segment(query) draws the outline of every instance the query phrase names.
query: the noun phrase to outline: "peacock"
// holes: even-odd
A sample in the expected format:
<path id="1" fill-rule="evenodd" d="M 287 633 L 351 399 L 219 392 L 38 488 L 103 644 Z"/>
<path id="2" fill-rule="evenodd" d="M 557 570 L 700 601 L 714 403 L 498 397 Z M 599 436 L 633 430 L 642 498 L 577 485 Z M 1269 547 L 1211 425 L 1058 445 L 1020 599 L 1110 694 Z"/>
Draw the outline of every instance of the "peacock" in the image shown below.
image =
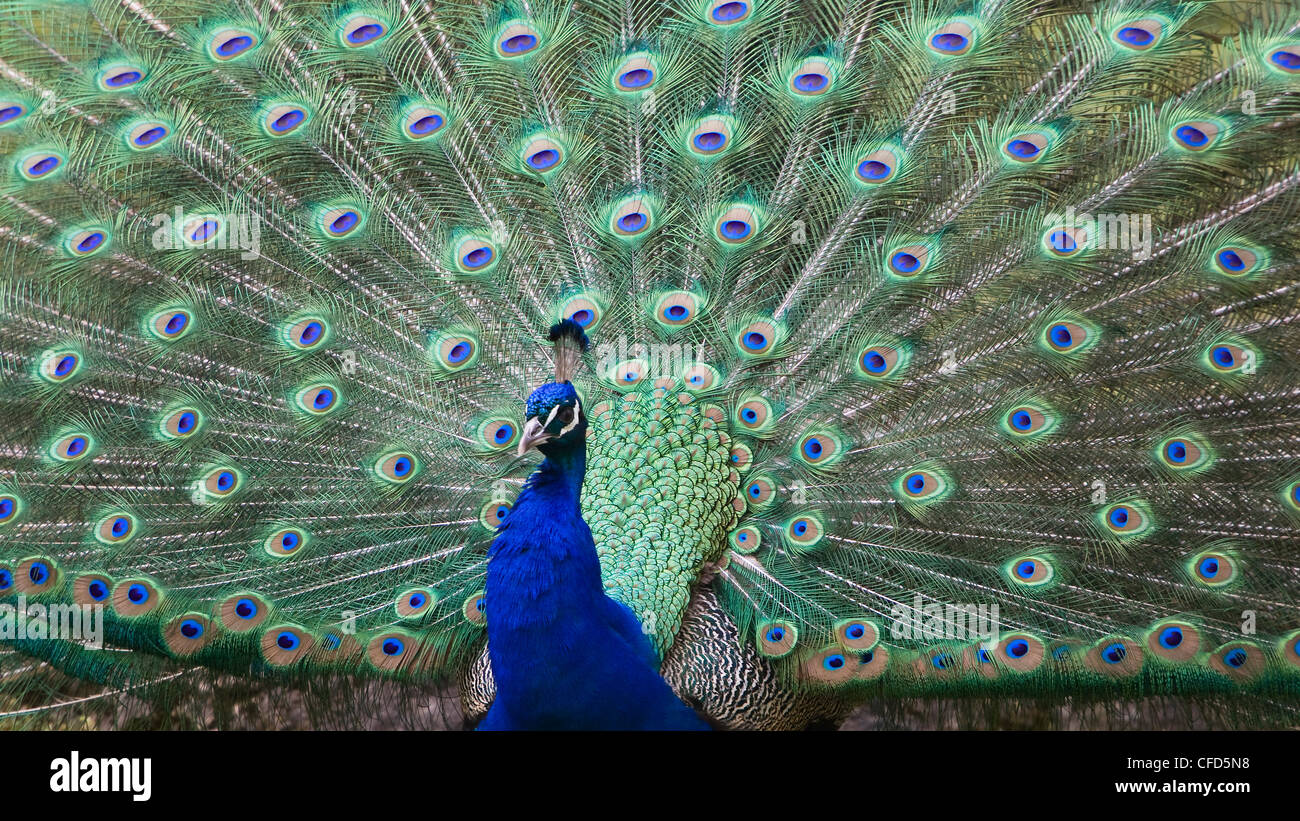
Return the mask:
<path id="1" fill-rule="evenodd" d="M 415 694 L 452 693 L 468 727 L 795 729 L 838 725 L 855 707 L 989 711 L 1158 702 L 1249 727 L 1300 724 L 1300 20 L 1292 3 L 1039 0 L 0 0 L 0 727 L 191 726 L 193 713 L 232 714 L 221 693 L 243 687 L 313 726 L 348 725 Z"/>

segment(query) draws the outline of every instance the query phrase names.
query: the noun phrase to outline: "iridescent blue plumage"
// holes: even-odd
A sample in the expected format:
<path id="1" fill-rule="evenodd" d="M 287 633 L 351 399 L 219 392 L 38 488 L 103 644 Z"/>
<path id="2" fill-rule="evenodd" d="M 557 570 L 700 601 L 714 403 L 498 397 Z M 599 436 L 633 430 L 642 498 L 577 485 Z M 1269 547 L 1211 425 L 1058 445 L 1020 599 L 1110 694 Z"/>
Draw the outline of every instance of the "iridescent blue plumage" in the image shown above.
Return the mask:
<path id="1" fill-rule="evenodd" d="M 586 466 L 586 422 L 576 390 L 569 382 L 544 384 L 527 399 L 528 421 L 520 451 L 536 444 L 546 457 L 527 482 L 489 550 L 485 610 L 489 638 L 488 652 L 497 688 L 496 698 L 480 730 L 615 729 L 708 729 L 675 695 L 658 673 L 659 657 L 631 609 L 605 595 L 593 535 L 581 515 L 580 498 Z"/>

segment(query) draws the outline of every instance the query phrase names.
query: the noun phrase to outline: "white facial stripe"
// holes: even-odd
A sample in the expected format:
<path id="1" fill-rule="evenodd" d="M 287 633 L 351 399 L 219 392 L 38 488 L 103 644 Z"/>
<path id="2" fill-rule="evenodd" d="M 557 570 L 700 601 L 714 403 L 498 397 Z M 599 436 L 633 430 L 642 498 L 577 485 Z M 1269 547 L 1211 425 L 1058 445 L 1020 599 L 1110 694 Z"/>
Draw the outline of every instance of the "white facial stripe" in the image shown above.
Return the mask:
<path id="1" fill-rule="evenodd" d="M 581 404 L 580 400 L 575 400 L 575 410 L 572 421 L 560 431 L 559 436 L 563 436 L 573 429 L 578 424 L 581 414 Z M 554 416 L 559 406 L 551 412 L 551 416 Z"/>
<path id="2" fill-rule="evenodd" d="M 554 419 L 561 405 L 557 405 L 553 407 L 548 416 L 542 425 L 543 429 L 549 428 L 550 424 Z"/>

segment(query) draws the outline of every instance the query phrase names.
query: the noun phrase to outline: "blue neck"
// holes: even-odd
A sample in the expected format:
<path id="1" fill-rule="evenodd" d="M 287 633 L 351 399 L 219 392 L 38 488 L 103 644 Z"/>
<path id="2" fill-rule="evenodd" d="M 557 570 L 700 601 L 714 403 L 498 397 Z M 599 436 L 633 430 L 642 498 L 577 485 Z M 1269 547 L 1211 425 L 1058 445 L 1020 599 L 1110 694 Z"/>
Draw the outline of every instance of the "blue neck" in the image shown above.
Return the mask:
<path id="1" fill-rule="evenodd" d="M 575 512 L 580 510 L 580 497 L 586 469 L 586 450 L 585 440 L 574 446 L 568 446 L 546 453 L 543 462 L 530 478 L 529 484 L 535 490 L 555 502 L 564 501 L 566 511 L 571 507 Z"/>
<path id="2" fill-rule="evenodd" d="M 581 515 L 580 498 L 586 463 L 585 442 L 552 449 L 525 485 L 489 549 L 485 593 L 489 659 L 497 687 L 495 703 L 481 726 L 485 729 L 700 729 L 705 726 L 679 701 L 657 672 L 658 656 L 631 610 L 605 595 L 593 534 Z"/>
<path id="3" fill-rule="evenodd" d="M 593 599 L 604 597 L 600 569 L 591 532 L 581 515 L 580 500 L 586 462 L 585 442 L 551 450 L 526 483 L 489 550 L 487 581 L 490 600 L 486 609 L 489 630 L 494 646 L 511 640 L 506 634 L 517 629 L 533 630 L 539 623 L 585 617 Z M 534 633 L 524 638 L 529 642 L 548 641 L 548 636 Z M 491 607 L 492 601 L 501 601 L 501 606 Z"/>

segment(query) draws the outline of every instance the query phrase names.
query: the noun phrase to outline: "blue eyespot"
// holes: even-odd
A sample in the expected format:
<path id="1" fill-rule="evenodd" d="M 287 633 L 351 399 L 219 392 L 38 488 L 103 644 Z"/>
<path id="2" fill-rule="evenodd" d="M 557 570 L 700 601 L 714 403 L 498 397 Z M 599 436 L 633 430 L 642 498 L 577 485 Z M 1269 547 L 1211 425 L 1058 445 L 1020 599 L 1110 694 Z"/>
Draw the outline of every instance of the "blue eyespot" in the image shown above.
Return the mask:
<path id="1" fill-rule="evenodd" d="M 408 605 L 413 609 L 418 609 L 424 606 L 426 598 L 423 594 L 415 593 L 410 596 L 408 600 Z"/>
<path id="2" fill-rule="evenodd" d="M 723 133 L 715 131 L 706 131 L 698 134 L 694 137 L 693 142 L 696 148 L 703 152 L 716 152 L 725 146 L 727 138 Z"/>
<path id="3" fill-rule="evenodd" d="M 60 164 L 61 160 L 58 156 L 52 155 L 48 155 L 31 165 L 27 170 L 27 176 L 34 178 L 44 176 L 57 168 Z"/>
<path id="4" fill-rule="evenodd" d="M 888 368 L 888 363 L 884 355 L 876 350 L 869 350 L 863 356 L 862 362 L 865 369 L 869 372 L 875 374 L 883 373 Z"/>
<path id="5" fill-rule="evenodd" d="M 8 590 L 13 584 L 13 577 L 11 572 L 6 569 L 0 569 L 0 590 Z"/>
<path id="6" fill-rule="evenodd" d="M 1069 347 L 1072 343 L 1072 335 L 1068 327 L 1062 324 L 1056 324 L 1050 330 L 1050 336 L 1053 343 L 1060 347 Z"/>
<path id="7" fill-rule="evenodd" d="M 128 69 L 112 75 L 105 77 L 104 84 L 110 88 L 124 88 L 139 82 L 142 78 L 142 73 L 133 69 Z"/>
<path id="8" fill-rule="evenodd" d="M 247 598 L 242 598 L 237 601 L 234 609 L 237 616 L 242 619 L 247 620 L 254 618 L 258 613 L 259 609 L 257 603 L 251 599 Z"/>
<path id="9" fill-rule="evenodd" d="M 754 331 L 752 331 L 744 335 L 742 340 L 745 347 L 751 350 L 763 350 L 767 345 L 767 338 L 764 334 Z"/>
<path id="10" fill-rule="evenodd" d="M 488 264 L 493 259 L 493 251 L 491 247 L 483 246 L 471 250 L 462 257 L 462 261 L 466 268 L 475 269 Z"/>
<path id="11" fill-rule="evenodd" d="M 1300 71 L 1300 53 L 1284 50 L 1286 49 L 1278 49 L 1271 54 L 1270 59 L 1277 65 L 1288 71 Z"/>
<path id="12" fill-rule="evenodd" d="M 1116 506 L 1110 513 L 1108 517 L 1111 524 L 1117 528 L 1122 528 L 1126 526 L 1129 520 L 1129 512 L 1127 508 L 1120 506 Z"/>
<path id="13" fill-rule="evenodd" d="M 332 221 L 328 229 L 332 234 L 341 234 L 345 233 L 354 227 L 359 221 L 359 216 L 354 211 L 346 211 Z"/>
<path id="14" fill-rule="evenodd" d="M 674 321 L 680 321 L 685 319 L 690 316 L 690 311 L 687 306 L 680 304 L 672 304 L 665 308 L 664 313 L 665 318 Z"/>
<path id="15" fill-rule="evenodd" d="M 957 33 L 949 32 L 934 35 L 931 40 L 931 44 L 938 50 L 946 52 L 958 52 L 965 48 L 969 39 Z"/>
<path id="16" fill-rule="evenodd" d="M 618 223 L 620 229 L 629 233 L 641 230 L 647 224 L 647 219 L 645 215 L 639 212 L 634 212 L 625 215 L 619 218 Z"/>
<path id="17" fill-rule="evenodd" d="M 78 252 L 83 253 L 88 253 L 99 247 L 105 241 L 105 235 L 103 232 L 95 231 L 82 238 L 76 247 Z"/>
<path id="18" fill-rule="evenodd" d="M 915 473 L 906 478 L 906 486 L 909 491 L 915 494 L 922 492 L 926 486 L 925 477 L 920 473 Z"/>
<path id="19" fill-rule="evenodd" d="M 395 461 L 392 468 L 395 475 L 399 477 L 404 476 L 411 471 L 412 464 L 409 458 L 401 457 Z"/>
<path id="20" fill-rule="evenodd" d="M 1186 443 L 1180 440 L 1173 440 L 1166 445 L 1166 456 L 1172 462 L 1180 464 L 1185 462 L 1187 458 L 1187 450 Z"/>
<path id="21" fill-rule="evenodd" d="M 493 438 L 496 443 L 500 444 L 510 441 L 514 434 L 514 427 L 508 423 L 502 423 L 498 428 Z"/>
<path id="22" fill-rule="evenodd" d="M 341 645 L 342 641 L 341 637 L 333 633 L 327 633 L 323 638 L 322 645 L 328 650 L 337 650 Z"/>
<path id="23" fill-rule="evenodd" d="M 281 631 L 276 638 L 276 645 L 283 650 L 291 651 L 296 649 L 300 646 L 301 642 L 300 638 L 294 633 L 287 631 Z"/>
<path id="24" fill-rule="evenodd" d="M 198 243 L 202 243 L 213 237 L 220 230 L 220 225 L 218 221 L 209 219 L 203 221 L 190 233 L 190 241 Z"/>
<path id="25" fill-rule="evenodd" d="M 465 360 L 472 352 L 472 348 L 467 342 L 459 342 L 452 347 L 448 354 L 449 361 L 453 364 L 457 364 Z"/>
<path id="26" fill-rule="evenodd" d="M 77 358 L 71 354 L 62 358 L 56 366 L 54 374 L 61 377 L 68 375 L 75 367 L 77 363 Z"/>
<path id="27" fill-rule="evenodd" d="M 861 639 L 865 634 L 865 627 L 860 624 L 853 624 L 847 628 L 846 633 L 850 639 Z"/>
<path id="28" fill-rule="evenodd" d="M 1241 271 L 1246 267 L 1244 262 L 1239 254 L 1230 249 L 1226 249 L 1219 252 L 1218 259 L 1221 265 L 1225 268 L 1234 271 Z"/>
<path id="29" fill-rule="evenodd" d="M 725 220 L 721 226 L 721 232 L 726 238 L 736 240 L 742 239 L 748 235 L 752 229 L 749 223 L 742 220 Z M 755 336 L 760 339 L 764 339 L 761 334 L 751 334 L 746 336 L 746 343 L 748 347 L 755 348 L 759 348 L 763 344 L 753 345 L 748 344 L 751 336 Z"/>
<path id="30" fill-rule="evenodd" d="M 1017 639 L 1007 643 L 1006 652 L 1011 658 L 1023 658 L 1029 651 L 1029 643 L 1023 639 Z"/>
<path id="31" fill-rule="evenodd" d="M 712 16 L 715 21 L 723 23 L 733 22 L 744 17 L 748 12 L 748 5 L 744 2 L 737 0 L 731 1 L 718 6 L 712 10 Z"/>
<path id="32" fill-rule="evenodd" d="M 1078 247 L 1077 242 L 1071 234 L 1063 230 L 1056 230 L 1051 233 L 1049 239 L 1049 243 L 1054 250 L 1064 253 L 1071 253 L 1077 250 Z"/>
<path id="33" fill-rule="evenodd" d="M 800 520 L 794 524 L 793 529 L 795 535 L 800 536 L 804 535 L 808 529 L 807 521 Z"/>
<path id="34" fill-rule="evenodd" d="M 863 178 L 869 180 L 881 180 L 887 177 L 891 172 L 890 166 L 885 163 L 878 160 L 868 160 L 859 164 L 857 171 L 858 175 Z"/>
<path id="35" fill-rule="evenodd" d="M 1106 663 L 1111 664 L 1116 664 L 1124 660 L 1127 654 L 1127 650 L 1123 644 L 1118 642 L 1106 646 L 1101 652 L 1101 656 Z"/>
<path id="36" fill-rule="evenodd" d="M 430 114 L 419 119 L 409 125 L 408 129 L 413 135 L 420 136 L 426 135 L 438 130 L 443 124 L 444 120 L 440 115 L 434 114 Z"/>
<path id="37" fill-rule="evenodd" d="M 87 587 L 87 591 L 90 597 L 95 601 L 102 601 L 107 598 L 109 591 L 107 585 L 100 581 L 96 580 L 89 583 Z"/>
<path id="38" fill-rule="evenodd" d="M 785 630 L 779 627 L 773 627 L 766 633 L 766 640 L 773 643 L 780 643 L 786 636 Z"/>
<path id="39" fill-rule="evenodd" d="M 16 105 L 0 108 L 0 125 L 5 124 L 15 119 L 25 113 L 25 110 L 22 106 Z"/>
<path id="40" fill-rule="evenodd" d="M 557 163 L 560 157 L 559 153 L 556 150 L 547 148 L 534 153 L 527 158 L 528 164 L 533 168 L 539 170 L 549 169 Z"/>
<path id="41" fill-rule="evenodd" d="M 1158 640 L 1160 645 L 1168 649 L 1173 649 L 1179 647 L 1183 641 L 1184 637 L 1183 631 L 1177 627 L 1166 627 L 1159 635 Z"/>
<path id="42" fill-rule="evenodd" d="M 1015 571 L 1018 576 L 1023 579 L 1032 579 L 1036 570 L 1036 565 L 1034 561 L 1027 560 L 1019 563 L 1016 567 Z"/>
<path id="43" fill-rule="evenodd" d="M 304 111 L 300 109 L 292 109 L 278 116 L 271 124 L 271 130 L 277 133 L 285 133 L 290 131 L 303 122 L 306 116 Z"/>
<path id="44" fill-rule="evenodd" d="M 74 457 L 83 453 L 87 446 L 87 441 L 84 437 L 78 436 L 71 439 L 68 443 L 65 449 L 66 456 L 70 457 Z"/>
<path id="45" fill-rule="evenodd" d="M 814 460 L 818 459 L 822 454 L 824 449 L 820 441 L 816 437 L 811 437 L 805 441 L 803 449 L 805 455 Z"/>
<path id="46" fill-rule="evenodd" d="M 1209 139 L 1208 135 L 1196 127 L 1189 125 L 1181 125 L 1176 130 L 1176 136 L 1178 140 L 1186 145 L 1193 147 L 1199 147 L 1208 143 Z"/>
<path id="47" fill-rule="evenodd" d="M 1011 419 L 1012 425 L 1019 430 L 1028 430 L 1032 425 L 1032 419 L 1029 413 L 1023 410 L 1018 410 L 1012 414 Z"/>
<path id="48" fill-rule="evenodd" d="M 291 551 L 297 548 L 300 544 L 301 540 L 298 534 L 292 531 L 288 531 L 283 534 L 281 538 L 281 547 L 286 551 Z"/>
<path id="49" fill-rule="evenodd" d="M 359 45 L 364 44 L 375 39 L 383 34 L 384 30 L 382 26 L 376 23 L 366 23 L 348 32 L 346 36 L 347 40 L 351 43 Z"/>
<path id="50" fill-rule="evenodd" d="M 189 639 L 195 639 L 201 637 L 204 632 L 204 626 L 196 620 L 192 619 L 186 619 L 181 623 L 180 631 L 183 636 Z"/>
<path id="51" fill-rule="evenodd" d="M 1240 668 L 1245 664 L 1248 658 L 1247 652 L 1241 648 L 1234 648 L 1226 654 L 1223 658 L 1224 663 L 1233 668 Z"/>
<path id="52" fill-rule="evenodd" d="M 388 656 L 400 656 L 404 651 L 404 644 L 400 639 L 390 637 L 385 640 L 382 645 L 382 652 Z"/>
<path id="53" fill-rule="evenodd" d="M 920 261 L 915 255 L 905 252 L 898 252 L 891 257 L 891 266 L 896 270 L 902 273 L 910 273 L 916 270 L 920 265 Z M 881 360 L 883 366 L 883 357 Z"/>
<path id="54" fill-rule="evenodd" d="M 845 659 L 843 655 L 839 654 L 833 654 L 823 659 L 823 665 L 826 670 L 832 671 L 840 669 L 845 665 Z"/>
<path id="55" fill-rule="evenodd" d="M 517 54 L 525 52 L 535 47 L 537 43 L 537 38 L 530 34 L 518 34 L 504 40 L 501 44 L 502 50 L 510 54 Z"/>
<path id="56" fill-rule="evenodd" d="M 1208 578 L 1212 578 L 1218 574 L 1219 570 L 1219 563 L 1217 559 L 1211 558 L 1207 558 L 1202 560 L 1198 568 L 1198 572 L 1203 576 Z"/>
<path id="57" fill-rule="evenodd" d="M 1037 155 L 1041 149 L 1033 143 L 1026 140 L 1015 139 L 1008 143 L 1007 148 L 1010 152 L 1019 157 L 1027 159 L 1031 158 Z"/>
<path id="58" fill-rule="evenodd" d="M 235 479 L 234 474 L 229 471 L 222 471 L 218 477 L 216 485 L 218 490 L 223 491 L 229 490 L 233 486 Z"/>
<path id="59" fill-rule="evenodd" d="M 34 584 L 39 586 L 44 584 L 50 579 L 50 571 L 49 567 L 45 562 L 37 561 L 31 564 L 28 574 L 30 581 Z"/>
<path id="60" fill-rule="evenodd" d="M 1231 368 L 1235 363 L 1235 357 L 1231 349 L 1226 346 L 1216 346 L 1212 352 L 1213 361 L 1222 368 Z"/>
<path id="61" fill-rule="evenodd" d="M 637 68 L 624 73 L 619 78 L 619 84 L 625 88 L 632 89 L 644 87 L 654 80 L 654 74 L 650 69 L 642 68 Z"/>
<path id="62" fill-rule="evenodd" d="M 323 326 L 318 322 L 312 321 L 305 325 L 302 329 L 299 336 L 299 343 L 304 346 L 310 345 L 316 342 L 321 336 L 323 332 Z"/>
<path id="63" fill-rule="evenodd" d="M 147 147 L 156 143 L 167 135 L 167 129 L 162 126 L 154 126 L 133 137 L 134 144 L 141 147 Z"/>
<path id="64" fill-rule="evenodd" d="M 231 57 L 249 48 L 253 43 L 252 38 L 246 35 L 240 35 L 227 39 L 216 47 L 217 54 L 223 57 Z"/>
<path id="65" fill-rule="evenodd" d="M 127 592 L 127 596 L 128 600 L 137 605 L 142 604 L 150 599 L 150 590 L 144 585 L 136 583 L 129 586 Z"/>
<path id="66" fill-rule="evenodd" d="M 1154 39 L 1154 34 L 1142 28 L 1136 27 L 1124 27 L 1118 33 L 1118 37 L 1122 40 L 1133 45 L 1140 46 L 1145 46 L 1151 43 Z"/>
<path id="67" fill-rule="evenodd" d="M 795 87 L 801 91 L 810 92 L 814 92 L 819 91 L 827 86 L 829 79 L 825 75 L 814 73 L 805 73 L 797 76 L 794 81 Z"/>

